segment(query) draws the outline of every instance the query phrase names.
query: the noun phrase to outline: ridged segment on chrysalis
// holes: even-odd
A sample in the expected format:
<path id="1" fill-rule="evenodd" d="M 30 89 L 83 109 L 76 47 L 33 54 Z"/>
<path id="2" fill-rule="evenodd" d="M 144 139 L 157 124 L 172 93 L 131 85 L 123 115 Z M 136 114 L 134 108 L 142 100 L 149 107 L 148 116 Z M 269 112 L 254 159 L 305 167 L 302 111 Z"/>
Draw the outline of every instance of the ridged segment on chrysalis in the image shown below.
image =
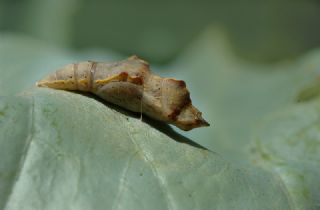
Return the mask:
<path id="1" fill-rule="evenodd" d="M 159 120 L 175 125 L 183 130 L 190 130 L 197 127 L 210 126 L 202 117 L 201 113 L 192 105 L 189 92 L 184 81 L 178 80 L 171 78 L 165 78 L 152 74 L 149 69 L 149 65 L 146 61 L 139 59 L 136 55 L 125 60 L 118 62 L 94 62 L 90 61 L 70 64 L 56 71 L 56 72 L 37 82 L 36 86 L 65 90 L 76 90 L 90 92 L 98 96 L 107 101 L 118 105 L 133 112 L 141 112 L 150 117 Z"/>

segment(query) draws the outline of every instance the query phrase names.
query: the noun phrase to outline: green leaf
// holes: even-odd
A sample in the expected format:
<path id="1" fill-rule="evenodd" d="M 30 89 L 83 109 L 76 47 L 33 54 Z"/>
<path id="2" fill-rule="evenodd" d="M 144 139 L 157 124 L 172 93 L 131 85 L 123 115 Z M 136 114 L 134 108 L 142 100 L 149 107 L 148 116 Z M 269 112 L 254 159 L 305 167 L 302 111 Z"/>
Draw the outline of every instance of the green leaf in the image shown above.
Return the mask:
<path id="1" fill-rule="evenodd" d="M 320 171 L 320 100 L 319 97 L 317 100 L 301 103 L 287 107 L 285 109 L 273 114 L 265 119 L 260 125 L 255 137 L 253 149 L 256 163 L 261 165 L 268 169 L 277 173 L 283 180 L 294 202 L 297 209 L 318 209 L 320 206 L 320 183 L 319 181 Z"/>
<path id="2" fill-rule="evenodd" d="M 121 114 L 117 108 L 112 109 L 95 99 L 73 93 L 43 89 L 31 89 L 35 82 L 46 74 L 65 64 L 81 60 L 116 60 L 124 58 L 111 52 L 95 50 L 76 53 L 44 44 L 22 36 L 0 35 L 0 95 L 13 95 L 29 90 L 17 97 L 0 97 L 0 209 L 4 206 L 8 209 L 23 209 L 22 205 L 42 209 L 102 209 L 106 208 L 143 209 L 268 209 L 317 209 L 319 205 L 319 171 L 317 117 L 319 113 L 319 83 L 317 79 L 320 67 L 319 51 L 311 52 L 295 61 L 272 64 L 253 64 L 238 59 L 219 30 L 209 30 L 169 67 L 151 67 L 155 70 L 165 68 L 173 71 L 160 74 L 186 80 L 193 101 L 212 125 L 208 128 L 197 129 L 183 134 L 197 143 L 178 135 L 166 126 L 150 120 L 146 124 L 127 113 Z M 249 150 L 253 132 L 260 120 L 270 113 L 274 116 L 264 122 L 255 136 L 254 156 Z M 199 148 L 199 143 L 222 155 Z M 302 128 L 306 129 L 307 135 L 299 133 Z M 253 164 L 264 167 L 259 169 Z M 148 126 L 153 124 L 157 129 Z"/>
<path id="3" fill-rule="evenodd" d="M 32 120 L 31 113 L 32 115 L 32 107 L 30 101 L 26 99 L 18 98 L 10 98 L 0 97 L 0 209 L 4 209 L 3 208 L 12 191 L 13 185 L 19 175 L 19 167 L 22 167 L 22 161 L 26 152 L 26 146 L 30 142 L 31 138 Z"/>
<path id="4" fill-rule="evenodd" d="M 150 209 L 292 209 L 285 190 L 280 182 L 261 170 L 246 170 L 238 169 L 213 152 L 176 141 L 165 134 L 151 127 L 139 119 L 121 113 L 92 98 L 74 93 L 41 88 L 35 88 L 18 97 L 3 97 L 0 101 L 0 133 L 4 134 L 0 139 L 0 202 L 5 209 Z"/>

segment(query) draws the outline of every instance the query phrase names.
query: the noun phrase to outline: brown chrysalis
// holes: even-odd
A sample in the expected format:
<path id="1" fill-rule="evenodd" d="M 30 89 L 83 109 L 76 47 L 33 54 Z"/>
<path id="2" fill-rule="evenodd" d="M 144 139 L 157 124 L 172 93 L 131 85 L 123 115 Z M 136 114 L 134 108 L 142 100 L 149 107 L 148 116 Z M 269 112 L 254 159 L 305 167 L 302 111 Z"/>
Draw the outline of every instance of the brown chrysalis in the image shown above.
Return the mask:
<path id="1" fill-rule="evenodd" d="M 116 104 L 124 108 L 134 112 L 141 112 L 150 117 L 158 120 L 173 124 L 183 130 L 190 130 L 195 128 L 209 125 L 202 117 L 200 112 L 192 105 L 189 92 L 184 81 L 171 78 L 165 78 L 152 74 L 149 69 L 149 65 L 146 61 L 139 59 L 136 55 L 119 62 L 94 62 L 90 61 L 70 64 L 56 71 L 56 72 L 37 82 L 36 86 L 43 87 L 66 90 L 76 90 L 90 92 L 109 102 Z"/>

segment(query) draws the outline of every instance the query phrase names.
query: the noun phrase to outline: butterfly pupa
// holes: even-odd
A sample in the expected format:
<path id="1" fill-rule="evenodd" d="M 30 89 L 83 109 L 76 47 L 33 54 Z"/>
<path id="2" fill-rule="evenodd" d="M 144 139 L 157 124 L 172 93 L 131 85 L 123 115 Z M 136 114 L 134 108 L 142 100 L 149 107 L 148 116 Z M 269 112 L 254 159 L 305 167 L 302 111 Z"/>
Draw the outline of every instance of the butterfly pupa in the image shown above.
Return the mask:
<path id="1" fill-rule="evenodd" d="M 149 68 L 149 64 L 136 56 L 132 56 L 125 60 L 117 62 L 93 62 L 91 61 L 69 64 L 44 78 L 35 84 L 39 87 L 46 87 L 64 90 L 74 90 L 90 92 L 98 96 L 104 100 L 134 112 L 140 112 L 154 119 L 166 122 L 174 125 L 183 130 L 187 131 L 197 127 L 210 126 L 202 117 L 202 113 L 192 105 L 189 92 L 184 81 L 171 78 L 165 78 L 152 74 Z"/>

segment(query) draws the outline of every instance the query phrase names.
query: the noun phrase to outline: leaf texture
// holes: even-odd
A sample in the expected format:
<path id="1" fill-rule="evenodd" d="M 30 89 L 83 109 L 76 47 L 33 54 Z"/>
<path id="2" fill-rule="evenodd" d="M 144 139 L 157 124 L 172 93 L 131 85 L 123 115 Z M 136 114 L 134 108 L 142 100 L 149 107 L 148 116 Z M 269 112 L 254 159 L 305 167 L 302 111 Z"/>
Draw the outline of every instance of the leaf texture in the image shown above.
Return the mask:
<path id="1" fill-rule="evenodd" d="M 285 190 L 279 181 L 275 181 L 273 177 L 260 170 L 238 169 L 213 152 L 176 141 L 165 134 L 151 127 L 137 118 L 131 117 L 107 106 L 92 98 L 77 94 L 64 91 L 37 88 L 26 92 L 22 96 L 2 98 L 1 103 L 0 132 L 7 136 L 0 138 L 1 173 L 11 170 L 11 175 L 6 177 L 1 176 L 0 180 L 3 208 L 8 210 L 15 209 L 80 209 L 184 209 L 292 209 Z M 18 119 L 14 126 L 4 123 L 18 115 Z"/>

